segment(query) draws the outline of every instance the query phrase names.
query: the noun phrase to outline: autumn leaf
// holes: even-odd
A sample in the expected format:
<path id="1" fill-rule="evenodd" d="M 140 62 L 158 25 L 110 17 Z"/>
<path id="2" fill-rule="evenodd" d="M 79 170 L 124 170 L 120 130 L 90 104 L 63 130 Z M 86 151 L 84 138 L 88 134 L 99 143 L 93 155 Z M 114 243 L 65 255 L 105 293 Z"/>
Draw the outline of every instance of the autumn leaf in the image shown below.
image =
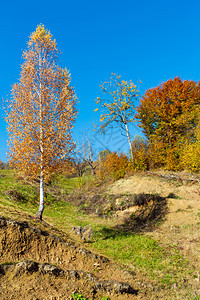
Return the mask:
<path id="1" fill-rule="evenodd" d="M 116 126 L 121 128 L 126 134 L 130 149 L 132 160 L 133 157 L 131 145 L 131 141 L 129 129 L 129 123 L 133 122 L 135 113 L 135 107 L 138 95 L 136 92 L 136 85 L 131 81 L 127 81 L 121 80 L 121 76 L 120 76 L 113 73 L 109 82 L 107 81 L 103 82 L 100 86 L 102 93 L 107 96 L 104 100 L 104 97 L 97 97 L 96 104 L 100 105 L 95 111 L 99 110 L 99 111 L 103 112 L 100 117 L 101 127 L 103 133 L 107 127 L 116 124 Z"/>
<path id="2" fill-rule="evenodd" d="M 140 122 L 140 126 L 148 139 L 152 150 L 152 155 L 155 159 L 155 166 L 160 167 L 166 166 L 169 169 L 177 169 L 179 162 L 179 158 L 181 154 L 181 147 L 183 147 L 183 141 L 186 137 L 188 142 L 193 137 L 193 130 L 196 126 L 199 113 L 198 107 L 200 102 L 200 85 L 193 81 L 187 80 L 182 81 L 179 77 L 175 77 L 173 80 L 171 79 L 154 88 L 147 90 L 141 100 L 137 112 L 136 117 Z M 162 164 L 158 165 L 159 157 Z"/>
<path id="3" fill-rule="evenodd" d="M 8 110 L 7 120 L 8 124 L 9 142 L 9 150 L 10 164 L 22 173 L 32 177 L 40 176 L 40 206 L 38 215 L 41 219 L 44 205 L 44 180 L 48 178 L 53 173 L 59 171 L 61 166 L 67 159 L 74 147 L 71 132 L 77 115 L 76 104 L 77 100 L 73 88 L 70 84 L 70 75 L 67 69 L 63 69 L 57 65 L 57 56 L 58 52 L 56 43 L 51 34 L 43 25 L 39 25 L 31 35 L 28 44 L 28 49 L 23 52 L 23 56 L 24 62 L 21 68 L 20 81 L 12 86 L 12 96 Z"/>

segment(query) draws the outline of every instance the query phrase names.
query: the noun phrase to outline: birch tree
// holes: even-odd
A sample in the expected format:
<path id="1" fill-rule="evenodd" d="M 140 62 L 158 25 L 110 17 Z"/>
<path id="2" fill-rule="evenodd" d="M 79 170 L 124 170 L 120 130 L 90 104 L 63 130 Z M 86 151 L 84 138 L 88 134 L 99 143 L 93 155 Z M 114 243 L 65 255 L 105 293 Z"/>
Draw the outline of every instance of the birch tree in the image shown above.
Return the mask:
<path id="1" fill-rule="evenodd" d="M 70 84 L 70 75 L 67 69 L 63 69 L 57 65 L 57 60 L 58 52 L 57 45 L 51 34 L 43 25 L 39 25 L 31 35 L 28 44 L 27 50 L 23 52 L 23 56 L 24 62 L 21 67 L 21 72 L 19 82 L 13 85 L 8 110 L 7 118 L 9 138 L 9 152 L 10 164 L 24 174 L 34 177 L 39 176 L 40 180 L 40 202 L 38 210 L 35 217 L 42 220 L 42 215 L 44 208 L 44 181 L 53 173 L 59 170 L 60 166 L 65 162 L 74 147 L 71 132 L 77 115 L 76 104 L 77 100 L 73 88 Z"/>
<path id="2" fill-rule="evenodd" d="M 133 161 L 133 157 L 131 141 L 129 126 L 129 124 L 135 120 L 134 116 L 135 112 L 135 107 L 136 101 L 139 95 L 139 91 L 136 85 L 131 81 L 127 81 L 121 80 L 121 76 L 114 74 L 112 74 L 110 81 L 105 81 L 100 87 L 105 97 L 97 97 L 96 104 L 100 105 L 95 111 L 100 110 L 101 114 L 100 118 L 100 122 L 101 132 L 105 132 L 105 129 L 110 126 L 116 125 L 116 127 L 121 128 L 127 138 L 130 150 L 131 158 Z"/>

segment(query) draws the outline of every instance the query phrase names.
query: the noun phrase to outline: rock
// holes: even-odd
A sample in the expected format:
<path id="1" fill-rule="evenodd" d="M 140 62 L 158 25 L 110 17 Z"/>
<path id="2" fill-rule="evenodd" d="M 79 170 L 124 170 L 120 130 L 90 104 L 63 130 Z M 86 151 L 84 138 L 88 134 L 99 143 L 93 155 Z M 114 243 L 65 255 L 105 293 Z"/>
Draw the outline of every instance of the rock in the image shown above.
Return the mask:
<path id="1" fill-rule="evenodd" d="M 85 241 L 89 240 L 92 237 L 93 233 L 92 229 L 90 228 L 88 227 L 90 226 L 86 226 L 83 228 L 80 226 L 77 227 L 73 226 L 72 231 L 81 236 L 81 238 Z"/>
<path id="2" fill-rule="evenodd" d="M 60 275 L 61 271 L 61 269 L 60 269 L 55 266 L 48 264 L 44 264 L 43 266 L 42 264 L 40 270 L 43 272 L 50 274 L 52 274 L 56 276 Z"/>
<path id="3" fill-rule="evenodd" d="M 80 278 L 80 276 L 78 272 L 79 271 L 74 270 L 70 270 L 69 275 L 70 273 L 70 277 L 76 279 Z"/>
<path id="4" fill-rule="evenodd" d="M 38 263 L 37 263 L 33 261 L 24 261 L 20 262 L 15 265 L 15 269 L 17 274 L 15 275 L 26 272 L 30 273 L 37 272 L 38 270 Z"/>
<path id="5" fill-rule="evenodd" d="M 121 210 L 116 212 L 116 217 L 119 217 L 123 219 L 130 218 L 130 216 L 134 214 L 138 209 L 138 206 L 131 206 L 133 207 L 129 207 L 129 208 L 122 211 Z"/>
<path id="6" fill-rule="evenodd" d="M 76 230 L 76 233 L 81 235 L 82 233 L 82 227 L 80 226 L 78 226 Z"/>
<path id="7" fill-rule="evenodd" d="M 133 294 L 137 295 L 138 292 L 132 288 L 129 284 L 116 282 L 114 281 L 105 281 L 103 282 L 96 282 L 95 284 L 95 288 L 98 290 L 103 290 L 109 292 L 115 292 L 117 294 L 125 294 L 123 293 L 129 294 Z"/>
<path id="8" fill-rule="evenodd" d="M 75 280 L 73 281 L 83 280 L 83 279 L 92 283 L 94 287 L 94 292 L 103 291 L 107 293 L 126 294 L 133 294 L 137 295 L 137 291 L 133 289 L 129 284 L 125 283 L 121 283 L 114 281 L 100 281 L 96 278 L 90 273 L 85 273 L 84 271 L 72 270 L 63 270 L 55 266 L 48 264 L 40 264 L 33 261 L 23 261 L 16 264 L 12 264 L 0 265 L 0 275 L 2 276 L 6 275 L 6 272 L 11 272 L 14 277 L 22 275 L 27 272 L 33 273 L 36 272 L 49 275 L 60 276 L 70 279 Z M 95 262 L 94 266 L 98 267 L 101 265 Z M 33 289 L 31 286 L 31 290 Z"/>
<path id="9" fill-rule="evenodd" d="M 93 232 L 91 228 L 88 228 L 83 234 L 82 239 L 87 240 L 88 240 L 93 236 Z"/>
<path id="10" fill-rule="evenodd" d="M 89 228 L 89 226 L 85 226 L 82 230 L 82 233 L 86 232 Z"/>
<path id="11" fill-rule="evenodd" d="M 122 204 L 123 200 L 119 198 L 117 198 L 115 204 L 117 205 L 115 206 L 120 206 Z"/>

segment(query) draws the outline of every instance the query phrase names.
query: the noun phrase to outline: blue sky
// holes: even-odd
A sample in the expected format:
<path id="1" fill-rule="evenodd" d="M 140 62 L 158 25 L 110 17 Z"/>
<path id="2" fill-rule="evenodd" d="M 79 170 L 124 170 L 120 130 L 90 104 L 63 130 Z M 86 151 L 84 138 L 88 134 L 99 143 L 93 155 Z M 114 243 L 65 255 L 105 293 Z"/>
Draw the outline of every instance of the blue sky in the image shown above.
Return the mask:
<path id="1" fill-rule="evenodd" d="M 66 67 L 71 71 L 72 82 L 79 100 L 79 115 L 74 130 L 74 138 L 78 139 L 81 131 L 90 128 L 92 122 L 98 122 L 98 114 L 93 112 L 96 107 L 94 101 L 100 94 L 99 84 L 110 77 L 112 72 L 119 74 L 126 80 L 131 80 L 135 83 L 141 80 L 140 90 L 142 95 L 147 89 L 157 86 L 162 82 L 179 75 L 183 79 L 199 81 L 200 61 L 200 40 L 199 36 L 200 24 L 199 14 L 200 6 L 200 1 L 171 0 L 167 1 L 104 0 L 98 1 L 86 0 L 28 1 L 18 1 L 2 1 L 0 9 L 0 35 L 1 39 L 0 56 L 1 61 L 0 76 L 0 99 L 8 99 L 11 87 L 19 78 L 22 52 L 26 47 L 29 36 L 36 28 L 38 24 L 42 23 L 50 30 L 57 42 L 58 46 L 62 53 L 60 57 L 60 63 L 62 67 Z M 7 146 L 7 136 L 3 110 L 1 110 L 0 121 L 0 159 L 5 161 Z M 124 147 L 117 136 L 115 131 L 99 142 L 97 151 L 104 147 L 117 148 Z M 141 133 L 136 127 L 132 125 L 132 135 Z M 113 135 L 118 141 L 118 145 L 114 145 Z M 94 139 L 99 139 L 95 134 Z"/>

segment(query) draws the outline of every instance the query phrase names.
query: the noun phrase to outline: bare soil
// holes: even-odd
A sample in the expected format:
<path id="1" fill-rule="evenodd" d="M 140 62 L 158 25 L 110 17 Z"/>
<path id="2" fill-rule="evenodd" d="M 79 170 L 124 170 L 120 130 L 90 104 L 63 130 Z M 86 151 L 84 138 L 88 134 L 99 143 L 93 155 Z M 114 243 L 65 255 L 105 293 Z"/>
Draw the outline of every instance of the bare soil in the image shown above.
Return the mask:
<path id="1" fill-rule="evenodd" d="M 110 300 L 143 299 L 158 299 L 152 283 L 139 272 L 131 272 L 107 258 L 87 250 L 59 232 L 46 223 L 47 231 L 31 226 L 26 222 L 13 221 L 2 217 L 0 221 L 0 299 L 70 299 L 73 292 L 79 293 L 90 299 L 100 299 L 104 296 L 109 296 Z M 200 207 L 199 180 L 198 176 L 185 173 L 177 173 L 157 172 L 137 175 L 115 182 L 104 192 L 103 197 L 93 193 L 89 200 L 86 196 L 77 199 L 78 204 L 82 203 L 85 212 L 101 215 L 105 212 L 106 217 L 113 216 L 117 221 L 118 226 L 129 228 L 128 218 L 133 214 L 137 216 L 140 223 L 130 225 L 155 239 L 162 245 L 173 245 L 198 268 L 200 264 L 200 237 L 199 226 L 200 222 L 199 211 Z M 200 281 L 200 273 L 196 273 L 196 280 Z M 153 207 L 155 215 L 150 215 Z M 155 212 L 159 214 L 157 219 Z"/>
<path id="2" fill-rule="evenodd" d="M 140 284 L 133 274 L 117 265 L 110 260 L 76 245 L 69 239 L 63 239 L 51 235 L 47 232 L 31 227 L 25 222 L 21 222 L 0 218 L 0 288 L 0 299 L 71 299 L 70 295 L 74 292 L 82 294 L 91 299 L 100 299 L 104 296 L 108 296 L 112 299 L 134 299 L 145 294 L 145 289 L 140 287 L 140 292 L 138 288 Z"/>
<path id="3" fill-rule="evenodd" d="M 137 194 L 141 193 L 145 194 L 158 195 L 166 200 L 167 206 L 167 212 L 159 224 L 152 230 L 144 232 L 151 236 L 162 244 L 171 244 L 177 247 L 183 255 L 187 257 L 200 267 L 200 233 L 199 229 L 200 225 L 200 183 L 199 185 L 200 180 L 199 176 L 182 172 L 176 173 L 159 171 L 155 173 L 148 173 L 139 175 L 135 175 L 127 179 L 123 179 L 116 182 L 110 187 L 108 192 L 112 194 L 119 194 L 126 193 Z M 127 215 L 127 210 L 131 211 L 135 208 L 130 207 L 124 211 Z M 124 217 L 122 211 L 119 216 Z"/>

